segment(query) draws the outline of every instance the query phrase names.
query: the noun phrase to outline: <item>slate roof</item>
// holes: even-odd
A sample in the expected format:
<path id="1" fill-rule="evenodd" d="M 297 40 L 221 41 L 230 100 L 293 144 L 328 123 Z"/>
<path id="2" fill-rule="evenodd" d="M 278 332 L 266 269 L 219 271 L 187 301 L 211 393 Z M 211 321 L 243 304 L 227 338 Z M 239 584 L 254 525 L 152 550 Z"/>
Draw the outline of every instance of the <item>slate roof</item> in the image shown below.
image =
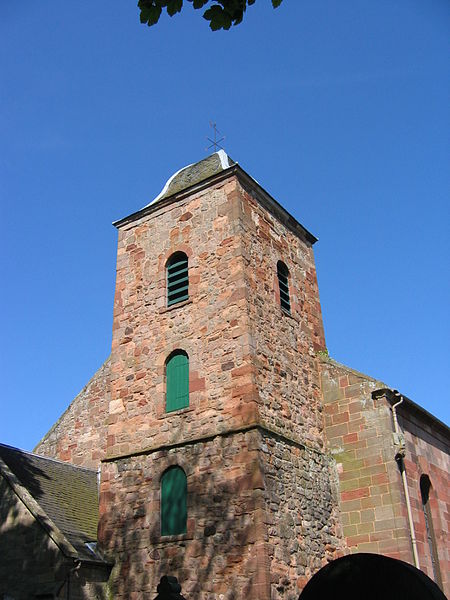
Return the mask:
<path id="1" fill-rule="evenodd" d="M 86 544 L 90 542 L 96 542 L 97 536 L 98 512 L 98 499 L 97 476 L 96 471 L 71 465 L 60 461 L 40 456 L 8 446 L 0 444 L 0 457 L 21 485 L 32 497 L 46 515 L 75 549 L 80 559 L 98 561 L 101 557 L 88 548 Z M 20 486 L 16 486 L 15 492 L 21 497 Z"/>
<path id="2" fill-rule="evenodd" d="M 200 161 L 182 168 L 169 178 L 160 194 L 151 202 L 146 206 L 149 206 L 163 199 L 171 196 L 203 181 L 223 171 L 236 164 L 223 150 L 220 150 Z"/>

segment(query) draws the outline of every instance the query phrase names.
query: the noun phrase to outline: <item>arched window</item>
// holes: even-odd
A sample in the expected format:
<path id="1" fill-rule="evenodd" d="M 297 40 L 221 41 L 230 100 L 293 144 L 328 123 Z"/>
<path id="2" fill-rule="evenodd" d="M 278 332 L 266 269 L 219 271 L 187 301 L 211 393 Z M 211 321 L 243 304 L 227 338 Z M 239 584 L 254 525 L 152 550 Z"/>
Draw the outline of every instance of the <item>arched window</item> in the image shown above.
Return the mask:
<path id="1" fill-rule="evenodd" d="M 182 252 L 176 252 L 168 260 L 166 269 L 167 271 L 167 305 L 169 306 L 186 300 L 189 298 L 188 291 L 188 258 L 186 254 Z"/>
<path id="2" fill-rule="evenodd" d="M 186 533 L 187 521 L 187 478 L 182 468 L 174 466 L 168 469 L 163 475 L 161 481 L 161 535 L 177 535 Z"/>
<path id="3" fill-rule="evenodd" d="M 426 473 L 420 476 L 420 489 L 426 529 L 427 539 L 430 552 L 433 573 L 433 577 L 436 583 L 442 588 L 442 577 L 440 569 L 439 559 L 435 536 L 431 509 L 429 501 L 430 497 L 430 491 L 432 487 L 430 479 Z"/>
<path id="4" fill-rule="evenodd" d="M 280 302 L 281 308 L 290 313 L 291 309 L 289 291 L 289 271 L 286 265 L 282 261 L 278 261 L 277 266 L 277 272 L 279 287 L 280 298 Z"/>
<path id="5" fill-rule="evenodd" d="M 169 357 L 166 363 L 166 412 L 178 410 L 189 406 L 189 359 L 187 354 L 181 350 L 175 350 Z"/>

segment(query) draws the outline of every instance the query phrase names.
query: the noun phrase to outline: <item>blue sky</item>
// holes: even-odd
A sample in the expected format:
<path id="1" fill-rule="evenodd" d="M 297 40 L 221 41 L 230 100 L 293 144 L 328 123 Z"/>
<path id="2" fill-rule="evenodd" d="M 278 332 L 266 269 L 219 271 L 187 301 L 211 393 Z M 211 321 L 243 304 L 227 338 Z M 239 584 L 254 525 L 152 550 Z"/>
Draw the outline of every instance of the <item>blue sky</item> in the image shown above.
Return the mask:
<path id="1" fill-rule="evenodd" d="M 204 157 L 211 119 L 226 136 L 225 150 L 319 239 L 315 251 L 327 343 L 331 357 L 394 386 L 448 424 L 450 415 L 447 379 L 449 361 L 449 169 L 448 73 L 450 6 L 447 0 L 347 0 L 287 0 L 274 12 L 268 0 L 260 0 L 248 10 L 244 23 L 228 32 L 211 33 L 201 15 L 190 8 L 172 19 L 165 15 L 154 29 L 141 25 L 135 1 L 21 2 L 5 0 L 0 4 L 0 181 L 3 250 L 1 261 L 1 313 L 3 318 L 1 352 L 2 407 L 0 441 L 31 450 L 110 353 L 117 233 L 110 223 L 144 206 L 158 194 L 169 175 L 181 167 Z"/>

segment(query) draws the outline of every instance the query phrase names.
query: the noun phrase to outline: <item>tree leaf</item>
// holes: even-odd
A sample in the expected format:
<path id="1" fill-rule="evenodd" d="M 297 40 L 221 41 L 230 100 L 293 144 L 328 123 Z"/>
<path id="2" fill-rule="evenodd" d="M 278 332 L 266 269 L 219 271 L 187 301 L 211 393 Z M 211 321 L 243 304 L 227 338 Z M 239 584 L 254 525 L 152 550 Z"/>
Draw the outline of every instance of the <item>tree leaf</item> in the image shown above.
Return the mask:
<path id="1" fill-rule="evenodd" d="M 206 10 L 203 16 L 205 19 L 210 20 L 218 18 L 220 18 L 223 12 L 223 8 L 216 4 Z"/>
<path id="2" fill-rule="evenodd" d="M 216 4 L 211 7 L 210 9 L 206 10 L 203 16 L 205 19 L 210 21 L 210 28 L 214 31 L 221 29 L 225 29 L 227 30 L 231 27 L 232 23 L 232 19 L 230 15 L 227 11 L 220 6 Z"/>
<path id="3" fill-rule="evenodd" d="M 204 11 L 203 17 L 210 22 L 210 28 L 214 31 L 221 29 L 229 30 L 232 25 L 237 25 L 242 22 L 247 6 L 255 4 L 256 0 L 187 0 L 192 3 L 194 9 L 200 9 L 211 3 L 215 3 Z M 183 6 L 183 0 L 138 0 L 138 6 L 140 10 L 140 21 L 150 26 L 156 24 L 159 20 L 163 9 L 165 8 L 171 17 L 182 10 Z M 282 2 L 282 0 L 271 0 L 273 8 L 277 8 Z"/>
<path id="4" fill-rule="evenodd" d="M 162 6 L 155 5 L 153 0 L 139 0 L 138 5 L 141 11 L 140 15 L 140 19 L 141 23 L 146 23 L 151 26 L 157 23 L 161 15 L 162 10 Z"/>
<path id="5" fill-rule="evenodd" d="M 183 4 L 183 0 L 170 0 L 167 5 L 167 12 L 171 17 L 175 15 L 176 13 L 181 11 Z"/>
<path id="6" fill-rule="evenodd" d="M 214 5 L 206 10 L 203 15 L 205 19 L 210 21 L 210 25 L 211 29 L 216 30 L 221 28 L 221 23 L 223 10 L 219 5 Z"/>
<path id="7" fill-rule="evenodd" d="M 209 2 L 209 0 L 188 0 L 193 3 L 193 8 L 195 9 L 199 9 L 201 8 Z"/>
<path id="8" fill-rule="evenodd" d="M 148 26 L 150 26 L 155 24 L 159 21 L 160 15 L 161 17 L 162 8 L 158 6 L 151 6 L 149 10 Z"/>

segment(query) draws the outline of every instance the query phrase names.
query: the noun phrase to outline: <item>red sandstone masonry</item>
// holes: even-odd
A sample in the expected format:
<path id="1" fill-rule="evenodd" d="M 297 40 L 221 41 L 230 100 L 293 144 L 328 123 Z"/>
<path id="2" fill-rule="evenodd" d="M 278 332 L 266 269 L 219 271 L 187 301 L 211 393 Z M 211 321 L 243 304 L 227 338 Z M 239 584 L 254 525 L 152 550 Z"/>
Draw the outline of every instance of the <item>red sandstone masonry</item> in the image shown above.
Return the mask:
<path id="1" fill-rule="evenodd" d="M 405 528 L 405 521 L 402 515 L 402 504 L 403 500 L 400 476 L 394 458 L 390 409 L 384 403 L 376 404 L 372 398 L 372 392 L 383 385 L 376 381 L 329 359 L 324 359 L 322 363 L 322 387 L 326 433 L 330 450 L 336 459 L 340 476 L 340 493 L 342 517 L 346 539 L 350 551 L 365 551 L 395 555 L 402 555 L 402 559 L 412 563 L 411 547 L 400 549 L 398 540 Z M 339 414 L 349 414 L 350 422 L 336 425 L 326 417 L 331 413 L 334 417 L 335 406 L 339 406 Z"/>
<path id="2" fill-rule="evenodd" d="M 178 576 L 187 595 L 197 600 L 221 593 L 251 600 L 276 600 L 294 595 L 312 573 L 343 550 L 336 510 L 336 488 L 328 459 L 322 454 L 322 421 L 316 349 L 325 347 L 311 244 L 298 237 L 260 206 L 234 176 L 168 205 L 120 227 L 111 365 L 111 401 L 109 406 L 107 455 L 102 472 L 99 541 L 118 562 L 113 585 L 118 599 L 133 591 L 149 599 L 163 568 Z M 186 539 L 162 540 L 159 535 L 159 480 L 169 458 L 184 468 L 188 477 L 188 533 Z M 190 362 L 190 407 L 171 413 L 165 413 L 164 363 L 169 353 L 178 348 L 187 351 Z M 172 253 L 181 250 L 189 256 L 189 301 L 166 308 L 165 265 Z M 292 316 L 282 313 L 277 296 L 276 262 L 284 259 L 291 272 Z M 263 442 L 259 428 L 240 434 L 237 429 L 263 424 L 286 439 L 267 432 L 268 440 Z M 193 577 L 204 569 L 201 592 Z M 205 535 L 211 521 L 219 537 Z M 293 557 L 291 550 L 296 547 L 300 555 Z M 211 501 L 217 498 L 217 512 Z"/>
<path id="3" fill-rule="evenodd" d="M 325 349 L 325 344 L 313 252 L 311 243 L 296 235 L 263 208 L 248 191 L 239 186 L 242 210 L 242 250 L 245 263 L 245 273 L 250 321 L 250 329 L 257 375 L 256 380 L 259 396 L 259 409 L 261 421 L 274 430 L 301 440 L 317 448 L 322 448 L 322 425 L 320 393 L 320 384 L 316 361 L 316 351 Z M 287 314 L 280 306 L 277 274 L 277 263 L 281 259 L 289 268 L 289 291 L 291 303 L 291 315 Z"/>
<path id="4" fill-rule="evenodd" d="M 375 390 L 387 386 L 325 358 L 322 362 L 322 389 L 324 400 L 324 419 L 329 448 L 338 463 L 340 478 L 341 517 L 348 547 L 353 552 L 372 552 L 384 554 L 413 563 L 412 548 L 404 495 L 393 443 L 393 426 L 390 404 L 383 393 L 372 397 Z M 434 579 L 430 550 L 426 534 L 424 514 L 420 495 L 419 482 L 421 474 L 428 474 L 433 486 L 430 502 L 444 590 L 448 595 L 450 588 L 449 576 L 450 570 L 448 539 L 450 524 L 450 497 L 448 475 L 450 469 L 448 428 L 409 405 L 398 409 L 399 421 L 407 442 L 405 461 L 418 548 L 420 568 Z M 346 435 L 341 425 L 335 425 L 336 414 L 350 414 L 352 426 Z"/>
<path id="5" fill-rule="evenodd" d="M 407 474 L 415 530 L 417 539 L 420 566 L 433 580 L 435 575 L 433 571 L 431 555 L 425 524 L 425 519 L 420 490 L 420 475 L 428 475 L 432 485 L 430 496 L 430 504 L 432 523 L 439 559 L 440 571 L 444 591 L 449 597 L 450 593 L 450 550 L 448 542 L 450 531 L 450 484 L 449 480 L 450 464 L 449 441 L 448 431 L 445 426 L 439 427 L 427 420 L 419 413 L 399 407 L 399 423 L 405 435 L 406 440 Z"/>
<path id="6" fill-rule="evenodd" d="M 232 181 L 226 181 L 162 209 L 119 230 L 117 281 L 114 314 L 111 391 L 108 456 L 121 454 L 128 443 L 129 453 L 150 446 L 172 443 L 258 422 L 257 391 L 251 372 L 236 371 L 249 366 L 251 352 L 245 294 L 244 265 L 241 251 L 238 199 L 231 196 L 237 185 Z M 170 415 L 165 414 L 164 364 L 170 352 L 178 348 L 185 350 L 190 358 L 190 397 L 188 410 Z M 166 309 L 165 266 L 171 253 L 182 250 L 189 256 L 190 300 L 182 305 Z M 193 215 L 188 221 L 184 216 L 188 211 Z"/>
<path id="7" fill-rule="evenodd" d="M 170 205 L 119 230 L 117 281 L 114 320 L 110 415 L 108 422 L 108 456 L 122 453 L 128 444 L 130 452 L 151 445 L 171 443 L 190 435 L 194 438 L 214 430 L 220 431 L 261 421 L 280 433 L 287 433 L 320 448 L 322 443 L 320 388 L 314 351 L 324 348 L 323 330 L 311 244 L 297 237 L 265 210 L 233 178 Z M 170 428 L 164 426 L 164 363 L 169 353 L 176 348 L 184 349 L 190 357 L 190 408 L 179 418 L 174 414 Z M 165 309 L 165 265 L 171 254 L 180 249 L 189 256 L 190 300 L 182 306 Z M 277 300 L 276 262 L 282 258 L 290 269 L 292 316 L 284 314 Z M 193 216 L 187 221 L 182 218 L 188 212 Z M 346 432 L 347 425 L 336 425 Z"/>
<path id="8" fill-rule="evenodd" d="M 99 541 L 117 562 L 111 582 L 118 599 L 153 600 L 159 576 L 166 571 L 178 576 L 188 597 L 197 600 L 244 598 L 251 600 L 283 600 L 296 598 L 310 576 L 326 563 L 344 552 L 343 535 L 351 552 L 376 552 L 413 562 L 402 486 L 394 454 L 391 411 L 387 400 L 372 393 L 383 384 L 332 361 L 317 359 L 317 352 L 326 350 L 311 238 L 271 204 L 261 189 L 237 171 L 203 189 L 164 203 L 120 226 L 111 356 L 35 450 L 40 453 L 90 467 L 102 463 Z M 434 419 L 398 409 L 407 441 L 406 463 L 421 566 L 432 577 L 433 572 L 418 484 L 420 475 L 427 472 L 433 485 L 430 502 L 445 587 L 448 594 L 450 565 L 447 543 L 450 518 L 448 432 L 437 435 Z M 179 463 L 188 475 L 188 535 L 165 540 L 159 535 L 160 477 L 165 468 Z M 189 408 L 165 414 L 165 360 L 173 350 L 184 349 L 190 357 L 190 389 Z M 172 307 L 166 307 L 166 262 L 174 251 L 184 251 L 189 257 L 189 300 Z M 278 259 L 288 265 L 291 314 L 281 311 L 276 266 Z M 328 447 L 338 463 L 339 479 L 328 457 L 323 454 L 325 431 Z"/>
<path id="9" fill-rule="evenodd" d="M 60 418 L 39 443 L 33 451 L 38 454 L 89 468 L 97 468 L 106 452 L 106 422 L 110 397 L 109 379 L 110 375 L 110 359 L 108 358 L 70 405 Z"/>
<path id="10" fill-rule="evenodd" d="M 175 572 L 192 599 L 222 593 L 229 597 L 278 600 L 298 594 L 298 587 L 327 561 L 335 557 L 341 541 L 333 534 L 338 529 L 335 492 L 329 481 L 327 458 L 320 454 L 254 430 L 197 444 L 189 444 L 177 449 L 163 449 L 103 465 L 101 536 L 108 551 L 117 558 L 120 566 L 115 587 L 116 597 L 125 598 L 130 589 L 139 590 L 143 598 L 150 598 L 159 577 L 165 572 Z M 161 539 L 159 531 L 159 478 L 166 468 L 174 464 L 182 465 L 188 477 L 189 499 L 188 510 L 189 518 L 187 535 Z M 131 574 L 127 566 L 131 554 L 142 568 Z M 323 529 L 323 522 L 328 523 L 328 529 Z M 212 468 L 219 463 L 220 469 Z"/>
<path id="11" fill-rule="evenodd" d="M 136 592 L 143 599 L 152 599 L 160 577 L 168 572 L 176 574 L 182 584 L 185 595 L 190 598 L 206 598 L 215 595 L 268 599 L 268 583 L 264 578 L 267 573 L 266 560 L 263 493 L 257 491 L 264 487 L 258 453 L 258 432 L 254 431 L 172 449 L 162 449 L 142 455 L 105 464 L 102 477 L 102 498 L 100 532 L 104 549 L 116 558 L 117 568 L 113 584 L 116 598 L 129 598 L 129 593 Z M 189 493 L 187 535 L 162 537 L 159 530 L 160 501 L 159 497 L 160 479 L 163 472 L 175 463 L 186 471 Z M 133 557 L 134 568 L 129 571 L 130 557 Z"/>

